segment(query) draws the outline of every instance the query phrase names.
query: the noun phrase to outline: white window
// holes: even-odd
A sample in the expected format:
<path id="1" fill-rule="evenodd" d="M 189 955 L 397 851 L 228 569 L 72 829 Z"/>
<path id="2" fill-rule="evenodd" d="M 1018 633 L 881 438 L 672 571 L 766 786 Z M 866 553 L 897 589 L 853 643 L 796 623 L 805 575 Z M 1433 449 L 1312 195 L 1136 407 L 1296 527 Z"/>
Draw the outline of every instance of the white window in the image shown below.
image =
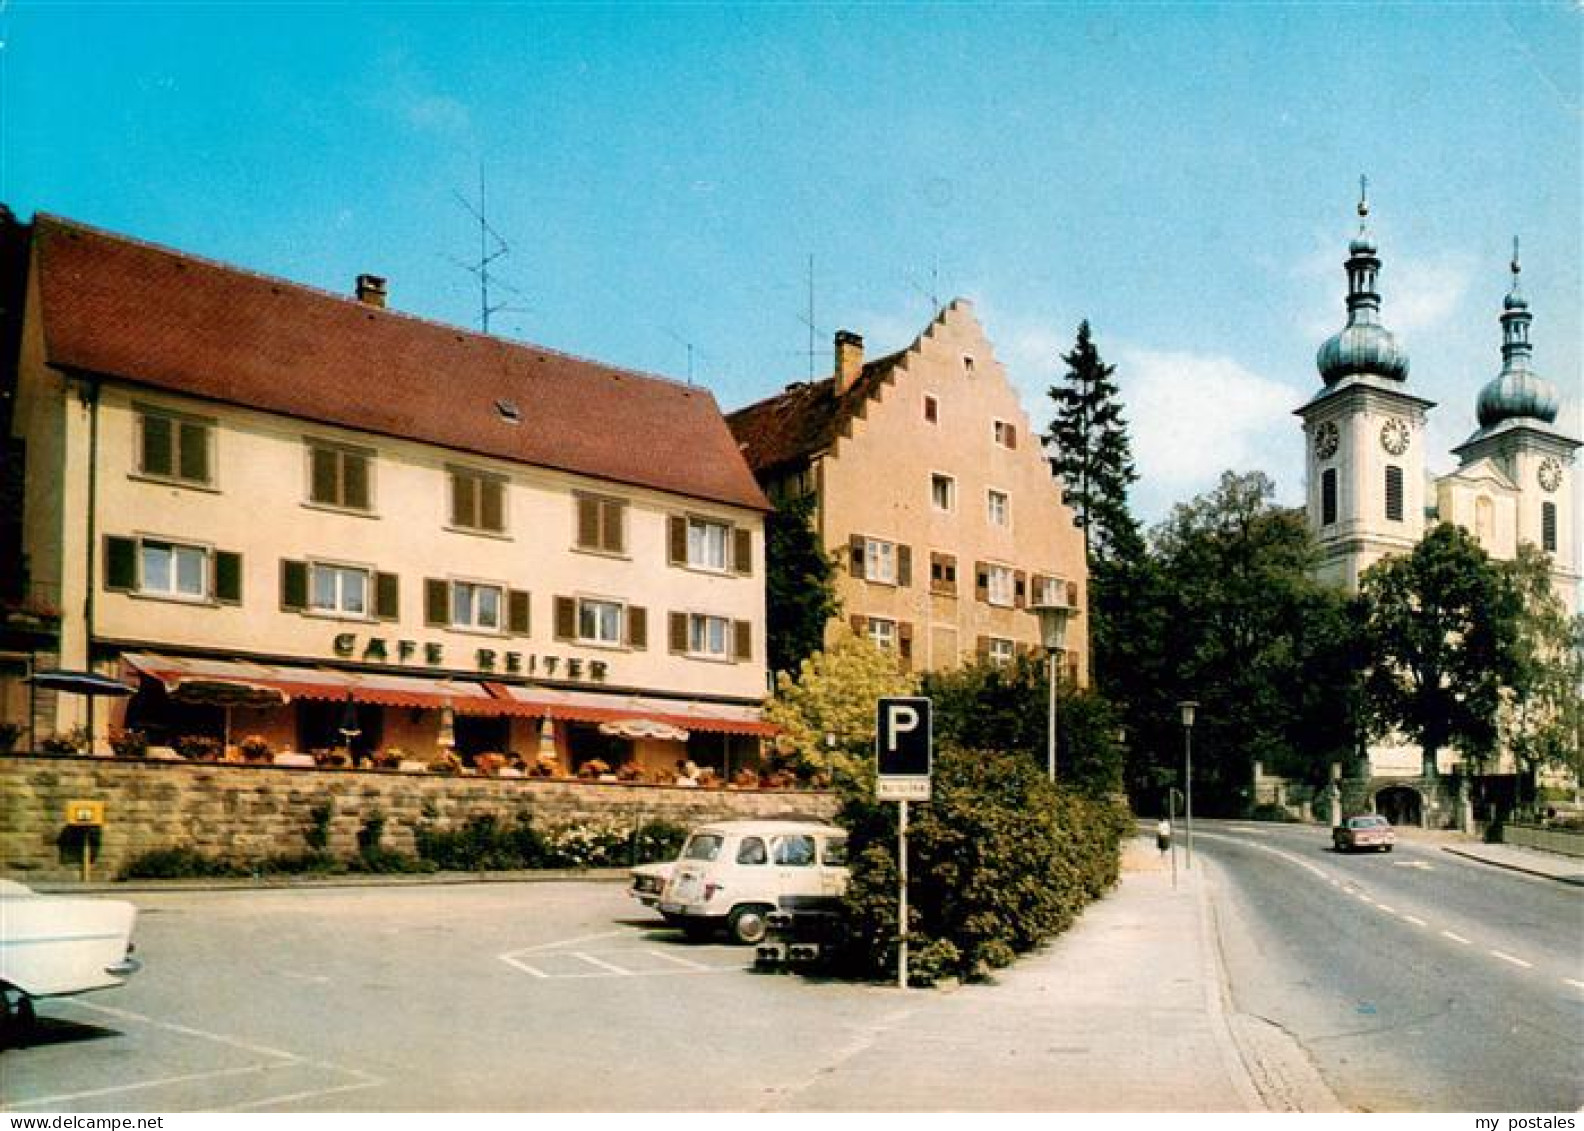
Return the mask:
<path id="1" fill-rule="evenodd" d="M 360 616 L 368 615 L 369 572 L 364 569 L 318 563 L 309 563 L 309 606 L 313 611 Z"/>
<path id="2" fill-rule="evenodd" d="M 453 627 L 498 630 L 502 627 L 501 611 L 503 600 L 502 589 L 498 586 L 462 581 L 451 581 L 451 618 Z"/>
<path id="3" fill-rule="evenodd" d="M 990 565 L 988 569 L 987 597 L 990 604 L 1001 606 L 1012 606 L 1014 602 L 1014 574 L 1012 569 L 1006 566 Z"/>
<path id="4" fill-rule="evenodd" d="M 896 580 L 896 547 L 894 543 L 872 539 L 867 539 L 865 545 L 865 571 L 864 575 L 867 580 L 894 584 Z"/>
<path id="5" fill-rule="evenodd" d="M 623 607 L 619 602 L 584 598 L 578 600 L 578 639 L 586 641 L 615 645 L 622 642 L 621 630 Z"/>
<path id="6" fill-rule="evenodd" d="M 206 548 L 167 542 L 145 540 L 140 543 L 141 567 L 141 592 L 201 600 L 208 596 L 209 553 Z"/>
<path id="7" fill-rule="evenodd" d="M 931 475 L 931 495 L 934 508 L 939 511 L 950 512 L 955 509 L 955 481 L 952 477 L 936 473 Z"/>
<path id="8" fill-rule="evenodd" d="M 689 630 L 688 649 L 690 654 L 715 658 L 728 658 L 731 622 L 728 618 L 697 614 L 691 614 L 689 618 Z"/>
<path id="9" fill-rule="evenodd" d="M 730 568 L 731 528 L 726 524 L 704 520 L 689 518 L 687 529 L 687 564 L 691 567 L 723 572 Z"/>
<path id="10" fill-rule="evenodd" d="M 988 521 L 993 525 L 1001 527 L 1010 527 L 1010 496 L 1005 492 L 991 488 L 987 495 L 987 513 Z"/>
<path id="11" fill-rule="evenodd" d="M 1000 665 L 1011 663 L 1014 657 L 1015 645 L 1012 640 L 1001 638 L 990 638 L 988 644 L 988 658 L 992 663 Z"/>
<path id="12" fill-rule="evenodd" d="M 867 634 L 871 642 L 881 649 L 888 650 L 895 650 L 897 643 L 897 626 L 895 621 L 881 618 L 870 618 L 866 626 Z"/>
<path id="13" fill-rule="evenodd" d="M 1038 575 L 1035 579 L 1033 605 L 1065 605 L 1065 587 L 1059 578 Z"/>

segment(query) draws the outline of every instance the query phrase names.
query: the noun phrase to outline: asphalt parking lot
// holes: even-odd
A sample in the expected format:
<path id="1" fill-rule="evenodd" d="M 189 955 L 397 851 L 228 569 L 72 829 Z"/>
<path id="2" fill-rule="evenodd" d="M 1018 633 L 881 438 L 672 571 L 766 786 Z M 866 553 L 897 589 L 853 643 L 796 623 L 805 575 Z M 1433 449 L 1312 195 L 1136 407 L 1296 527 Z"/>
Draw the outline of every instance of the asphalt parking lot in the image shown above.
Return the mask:
<path id="1" fill-rule="evenodd" d="M 836 1050 L 890 1025 L 903 998 L 885 987 L 847 985 L 752 973 L 750 950 L 718 943 L 690 944 L 611 883 L 567 882 L 132 894 L 141 911 L 136 940 L 146 968 L 122 989 L 39 1003 L 40 1024 L 29 1046 L 0 1054 L 0 1098 L 6 1111 L 412 1111 L 757 1110 L 791 1105 Z"/>

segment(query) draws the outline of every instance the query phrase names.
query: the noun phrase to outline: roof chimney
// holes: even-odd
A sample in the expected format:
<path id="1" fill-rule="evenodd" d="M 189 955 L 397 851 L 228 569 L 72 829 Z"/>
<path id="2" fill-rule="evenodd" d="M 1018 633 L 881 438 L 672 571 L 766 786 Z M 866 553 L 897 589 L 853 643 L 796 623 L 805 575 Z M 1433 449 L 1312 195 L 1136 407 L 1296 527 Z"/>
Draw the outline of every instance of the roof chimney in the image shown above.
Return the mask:
<path id="1" fill-rule="evenodd" d="M 379 308 L 385 308 L 387 296 L 386 278 L 371 274 L 359 274 L 356 280 L 356 296 L 359 302 Z"/>
<path id="2" fill-rule="evenodd" d="M 844 395 L 853 385 L 861 374 L 863 366 L 863 338 L 858 334 L 844 330 L 836 331 L 834 338 L 836 395 Z"/>

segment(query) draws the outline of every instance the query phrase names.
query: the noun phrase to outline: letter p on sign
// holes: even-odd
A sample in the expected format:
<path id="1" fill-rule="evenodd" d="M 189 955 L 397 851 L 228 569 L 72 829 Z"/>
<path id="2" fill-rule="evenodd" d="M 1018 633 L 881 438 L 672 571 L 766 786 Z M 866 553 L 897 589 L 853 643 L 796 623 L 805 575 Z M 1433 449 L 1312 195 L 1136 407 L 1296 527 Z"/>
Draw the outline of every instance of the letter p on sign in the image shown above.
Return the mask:
<path id="1" fill-rule="evenodd" d="M 930 779 L 932 756 L 932 721 L 931 700 L 921 697 L 897 697 L 878 699 L 876 724 L 877 798 L 881 800 L 927 800 L 930 795 Z"/>

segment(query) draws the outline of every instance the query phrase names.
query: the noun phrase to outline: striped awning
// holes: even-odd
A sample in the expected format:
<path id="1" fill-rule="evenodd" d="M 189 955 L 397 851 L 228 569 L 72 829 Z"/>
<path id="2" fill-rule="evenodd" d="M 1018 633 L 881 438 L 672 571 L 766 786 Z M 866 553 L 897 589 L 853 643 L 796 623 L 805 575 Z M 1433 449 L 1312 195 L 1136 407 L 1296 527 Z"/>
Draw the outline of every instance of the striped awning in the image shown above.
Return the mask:
<path id="1" fill-rule="evenodd" d="M 556 720 L 599 724 L 647 722 L 684 730 L 757 736 L 769 736 L 779 733 L 779 727 L 763 721 L 760 709 L 753 706 L 693 701 L 668 700 L 649 696 L 612 694 L 490 683 L 490 690 L 518 705 L 522 713 Z"/>

